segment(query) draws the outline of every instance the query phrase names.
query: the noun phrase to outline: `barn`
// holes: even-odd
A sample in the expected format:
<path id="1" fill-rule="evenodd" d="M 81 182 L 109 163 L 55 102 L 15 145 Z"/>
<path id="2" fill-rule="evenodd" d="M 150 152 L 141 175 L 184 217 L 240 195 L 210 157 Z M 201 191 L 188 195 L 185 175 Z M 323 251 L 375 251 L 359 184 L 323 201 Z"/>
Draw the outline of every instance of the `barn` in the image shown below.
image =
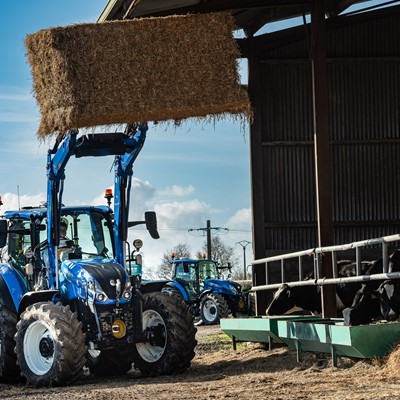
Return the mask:
<path id="1" fill-rule="evenodd" d="M 373 2 L 350 0 L 180 0 L 109 0 L 98 21 L 179 14 L 227 11 L 233 15 L 237 27 L 243 30 L 244 37 L 237 40 L 243 57 L 248 61 L 248 92 L 255 112 L 250 131 L 253 232 L 253 258 L 258 259 L 303 249 L 335 245 L 394 234 L 400 231 L 398 194 L 400 187 L 399 93 L 400 85 L 400 7 L 395 2 Z M 266 285 L 268 278 L 264 264 L 255 264 L 253 270 L 253 282 L 255 286 Z M 283 20 L 291 21 L 294 17 L 300 22 L 297 26 L 267 33 L 269 26 Z M 331 287 L 323 289 L 325 315 L 333 314 L 333 297 Z M 265 291 L 257 294 L 257 314 L 263 314 L 269 302 L 269 293 Z M 328 277 L 332 276 L 332 261 L 329 257 L 322 259 L 322 275 Z"/>

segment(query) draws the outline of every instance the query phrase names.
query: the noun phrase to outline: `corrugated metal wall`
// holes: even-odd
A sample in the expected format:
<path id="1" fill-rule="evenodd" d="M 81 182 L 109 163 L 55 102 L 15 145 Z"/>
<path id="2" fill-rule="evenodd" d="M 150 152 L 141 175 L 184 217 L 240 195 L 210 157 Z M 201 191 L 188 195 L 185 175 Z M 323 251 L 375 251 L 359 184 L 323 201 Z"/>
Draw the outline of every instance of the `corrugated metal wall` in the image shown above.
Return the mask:
<path id="1" fill-rule="evenodd" d="M 353 24 L 349 17 L 344 25 L 328 30 L 328 63 L 329 125 L 330 129 L 335 240 L 336 244 L 400 232 L 399 196 L 400 190 L 400 142 L 399 127 L 400 99 L 400 18 L 399 14 Z M 252 171 L 254 179 L 262 179 L 264 191 L 262 200 L 264 211 L 266 254 L 316 247 L 317 243 L 316 228 L 312 107 L 311 65 L 307 58 L 306 41 L 302 40 L 264 53 L 260 61 L 261 105 L 262 171 Z M 253 196 L 253 203 L 261 200 Z"/>

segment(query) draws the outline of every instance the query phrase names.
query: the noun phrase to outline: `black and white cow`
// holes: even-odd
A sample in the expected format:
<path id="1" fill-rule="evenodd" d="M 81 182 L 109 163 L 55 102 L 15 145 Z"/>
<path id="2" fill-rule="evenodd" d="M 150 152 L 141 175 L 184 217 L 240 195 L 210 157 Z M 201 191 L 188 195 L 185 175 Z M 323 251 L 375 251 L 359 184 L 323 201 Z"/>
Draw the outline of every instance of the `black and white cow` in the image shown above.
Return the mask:
<path id="1" fill-rule="evenodd" d="M 322 310 L 320 289 L 317 285 L 307 286 L 300 286 L 290 287 L 286 284 L 282 284 L 279 289 L 275 292 L 274 297 L 266 311 L 266 314 L 271 316 L 276 315 L 290 314 L 301 311 L 302 312 L 310 312 L 313 314 L 320 314 Z"/>
<path id="2" fill-rule="evenodd" d="M 375 319 L 380 317 L 380 295 L 378 291 L 374 289 L 371 289 L 367 284 L 363 284 L 360 290 L 356 294 L 354 298 L 353 302 L 351 306 L 344 309 L 342 313 L 344 320 L 344 325 L 350 326 L 354 326 L 358 325 L 367 324 L 371 322 Z"/>
<path id="3" fill-rule="evenodd" d="M 347 320 L 353 324 L 357 324 L 357 321 L 366 321 L 376 317 L 379 306 L 380 293 L 375 293 L 383 281 L 369 281 L 365 283 L 357 282 L 336 284 L 336 301 L 338 313 L 347 308 L 352 308 L 356 310 L 346 310 L 347 314 L 353 317 Z M 288 314 L 301 311 L 304 313 L 320 314 L 322 310 L 321 299 L 321 291 L 319 286 L 299 286 L 291 287 L 287 284 L 283 284 L 274 295 L 274 297 L 266 311 L 267 315 L 279 315 Z M 383 273 L 383 264 L 382 259 L 371 261 L 363 261 L 361 264 L 361 271 L 362 275 L 369 275 Z M 356 272 L 356 263 L 348 260 L 338 261 L 338 273 L 339 277 L 355 276 Z M 389 256 L 389 272 L 400 271 L 400 251 L 398 250 Z M 314 279 L 313 274 L 309 274 L 306 279 Z M 368 303 L 370 308 L 371 313 L 368 313 L 368 307 L 363 306 Z M 394 308 L 392 314 L 397 312 L 397 307 Z M 391 293 L 388 285 L 387 294 Z M 391 307 L 386 300 L 386 307 Z M 356 316 L 361 313 L 360 317 Z M 396 298 L 392 296 L 389 298 Z M 395 293 L 397 293 L 397 287 Z"/>
<path id="4" fill-rule="evenodd" d="M 380 295 L 380 311 L 383 318 L 388 321 L 397 320 L 400 315 L 400 282 L 397 280 L 385 280 L 380 286 L 378 290 Z"/>

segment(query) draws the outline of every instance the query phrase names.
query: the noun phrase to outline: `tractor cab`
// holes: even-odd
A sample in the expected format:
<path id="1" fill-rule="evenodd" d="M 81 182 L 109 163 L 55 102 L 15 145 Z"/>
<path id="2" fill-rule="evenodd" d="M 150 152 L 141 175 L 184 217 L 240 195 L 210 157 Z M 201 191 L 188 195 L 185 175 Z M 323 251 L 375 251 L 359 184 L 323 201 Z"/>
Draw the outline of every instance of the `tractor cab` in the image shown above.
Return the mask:
<path id="1" fill-rule="evenodd" d="M 199 295 L 205 290 L 206 282 L 210 280 L 219 280 L 219 275 L 218 266 L 216 262 L 212 260 L 204 260 L 206 259 L 199 260 L 184 259 L 180 260 L 172 260 L 172 279 L 178 282 L 186 288 L 190 301 L 198 299 Z"/>
<path id="2" fill-rule="evenodd" d="M 25 282 L 28 290 L 38 290 L 48 289 L 49 283 L 49 260 L 47 234 L 47 209 L 43 207 L 4 212 L 4 218 L 8 221 L 7 234 L 8 238 L 6 244 L 2 250 L 2 261 L 10 264 Z M 66 207 L 61 210 L 61 225 L 65 226 L 65 233 L 61 235 L 57 255 L 59 264 L 68 259 L 114 258 L 114 251 L 112 231 L 112 210 L 104 206 L 95 207 Z"/>

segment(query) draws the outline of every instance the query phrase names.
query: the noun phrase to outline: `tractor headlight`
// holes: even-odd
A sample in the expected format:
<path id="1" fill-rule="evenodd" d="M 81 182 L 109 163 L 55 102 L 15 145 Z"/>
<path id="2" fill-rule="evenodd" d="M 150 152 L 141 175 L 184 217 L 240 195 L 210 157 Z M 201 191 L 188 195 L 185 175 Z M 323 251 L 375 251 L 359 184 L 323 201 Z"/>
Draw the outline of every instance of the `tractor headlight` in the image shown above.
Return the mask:
<path id="1" fill-rule="evenodd" d="M 131 299 L 132 295 L 130 291 L 124 291 L 124 292 L 122 296 L 123 298 L 127 300 Z"/>
<path id="2" fill-rule="evenodd" d="M 124 291 L 122 294 L 122 297 L 126 300 L 130 300 L 132 296 L 132 286 L 130 281 L 127 281 Z"/>
<path id="3" fill-rule="evenodd" d="M 88 289 L 91 294 L 96 301 L 102 302 L 106 301 L 108 298 L 108 297 L 100 285 L 92 281 L 90 281 L 88 285 Z"/>
<path id="4" fill-rule="evenodd" d="M 104 293 L 97 293 L 96 296 L 96 300 L 100 301 L 101 302 L 105 301 L 106 299 L 106 297 Z"/>

